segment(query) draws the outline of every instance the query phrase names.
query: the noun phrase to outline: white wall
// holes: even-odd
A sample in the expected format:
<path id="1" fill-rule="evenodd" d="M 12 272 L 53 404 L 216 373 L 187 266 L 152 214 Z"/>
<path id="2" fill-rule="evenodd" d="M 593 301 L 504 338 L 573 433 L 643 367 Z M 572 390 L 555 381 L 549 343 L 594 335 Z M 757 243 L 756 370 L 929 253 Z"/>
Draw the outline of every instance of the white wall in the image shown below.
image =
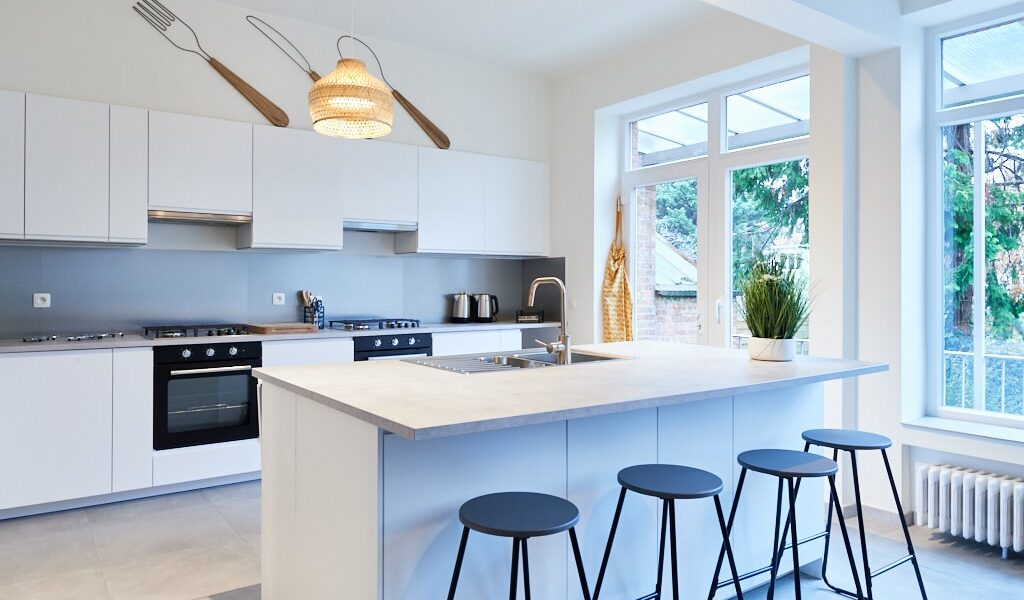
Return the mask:
<path id="1" fill-rule="evenodd" d="M 618 187 L 619 163 L 615 158 L 621 147 L 622 133 L 616 113 L 629 110 L 622 104 L 639 96 L 663 95 L 665 100 L 695 92 L 703 77 L 803 46 L 803 41 L 725 12 L 694 25 L 583 69 L 553 84 L 551 107 L 551 254 L 566 257 L 566 277 L 570 295 L 570 327 L 576 342 L 600 341 L 601 319 L 599 291 L 607 254 L 614 232 L 614 208 Z"/>
<path id="2" fill-rule="evenodd" d="M 4 0 L 0 25 L 0 88 L 265 124 L 264 118 L 200 58 L 177 50 L 132 11 L 133 0 Z M 540 160 L 548 158 L 547 126 L 548 86 L 542 79 L 503 68 L 447 56 L 386 41 L 366 39 L 378 53 L 389 81 L 450 136 L 454 149 Z M 305 98 L 312 81 L 243 19 L 247 11 L 210 0 L 174 0 L 171 8 L 196 30 L 206 50 L 286 111 L 293 127 L 311 129 Z M 343 31 L 279 17 L 257 14 L 281 30 L 303 51 L 319 74 L 329 73 L 337 59 L 335 40 Z M 387 140 L 424 145 L 432 143 L 396 103 L 394 131 Z M 355 55 L 367 61 L 372 73 L 376 68 L 366 51 Z"/>

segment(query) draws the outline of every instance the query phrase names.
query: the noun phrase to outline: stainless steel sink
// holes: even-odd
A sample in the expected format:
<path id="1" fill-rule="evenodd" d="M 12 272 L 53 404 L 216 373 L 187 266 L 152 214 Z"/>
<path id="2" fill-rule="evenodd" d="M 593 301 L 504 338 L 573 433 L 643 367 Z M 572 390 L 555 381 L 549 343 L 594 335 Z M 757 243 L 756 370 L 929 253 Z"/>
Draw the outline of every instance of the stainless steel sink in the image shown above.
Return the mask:
<path id="1" fill-rule="evenodd" d="M 557 354 L 547 352 L 543 349 L 525 350 L 513 353 L 496 353 L 404 359 L 404 362 L 465 374 L 507 371 L 518 369 L 543 368 L 573 365 L 557 365 Z M 572 354 L 573 364 L 577 364 L 624 359 L 624 357 L 595 354 L 575 350 Z"/>

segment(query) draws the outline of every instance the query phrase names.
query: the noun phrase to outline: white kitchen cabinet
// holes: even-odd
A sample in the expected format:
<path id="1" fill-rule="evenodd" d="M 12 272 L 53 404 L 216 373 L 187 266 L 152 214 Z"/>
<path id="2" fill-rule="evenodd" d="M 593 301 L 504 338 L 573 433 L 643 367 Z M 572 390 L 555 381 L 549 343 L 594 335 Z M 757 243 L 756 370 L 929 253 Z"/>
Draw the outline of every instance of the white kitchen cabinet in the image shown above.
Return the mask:
<path id="1" fill-rule="evenodd" d="M 109 105 L 29 94 L 26 103 L 25 146 L 25 239 L 36 240 L 107 242 L 109 237 Z"/>
<path id="2" fill-rule="evenodd" d="M 0 239 L 24 239 L 24 158 L 25 94 L 0 90 Z"/>
<path id="3" fill-rule="evenodd" d="M 235 441 L 209 444 L 158 451 L 152 453 L 153 475 L 153 486 L 159 486 L 190 482 L 256 472 L 260 470 L 260 439 L 246 439 Z"/>
<path id="4" fill-rule="evenodd" d="M 344 338 L 337 339 L 308 339 L 273 341 L 264 341 L 262 347 L 263 352 L 262 363 L 265 367 L 351 362 L 354 358 L 354 344 L 352 339 Z"/>
<path id="5" fill-rule="evenodd" d="M 548 176 L 546 163 L 508 158 L 487 156 L 485 168 L 485 253 L 490 254 L 544 256 L 548 255 L 549 229 Z"/>
<path id="6" fill-rule="evenodd" d="M 342 142 L 344 150 L 344 158 L 339 182 L 343 193 L 344 214 L 346 222 L 360 222 L 378 224 L 413 225 L 418 221 L 418 151 L 416 146 L 392 143 L 375 140 L 346 140 Z"/>
<path id="7" fill-rule="evenodd" d="M 252 136 L 253 128 L 251 124 L 210 118 L 149 111 L 149 208 L 157 210 L 248 215 L 252 213 Z M 301 206 L 300 198 L 296 198 L 296 208 Z"/>
<path id="8" fill-rule="evenodd" d="M 113 349 L 112 407 L 112 492 L 118 492 L 152 487 L 153 423 L 153 351 L 148 347 Z"/>
<path id="9" fill-rule="evenodd" d="M 110 106 L 110 120 L 109 135 L 110 141 L 109 190 L 109 241 L 113 243 L 146 244 L 148 236 L 148 170 L 147 159 L 148 137 L 148 110 L 118 106 Z"/>
<path id="10" fill-rule="evenodd" d="M 483 155 L 420 147 L 419 152 L 419 211 L 418 230 L 413 233 L 400 234 L 396 239 L 396 250 L 400 252 L 451 253 L 482 254 L 485 249 L 485 231 L 483 226 L 485 206 L 485 159 Z"/>
<path id="11" fill-rule="evenodd" d="M 433 333 L 433 356 L 459 355 L 465 354 L 495 352 L 521 349 L 521 333 L 519 329 L 513 330 L 502 330 L 468 331 L 445 333 Z M 512 340 L 513 331 L 515 335 L 515 341 Z"/>
<path id="12" fill-rule="evenodd" d="M 0 395 L 0 457 L 0 509 L 18 507 L 111 493 L 112 353 L 109 349 L 81 351 L 31 352 L 0 355 L 0 379 L 4 386 L 4 393 Z"/>
<path id="13" fill-rule="evenodd" d="M 307 131 L 255 125 L 253 132 L 253 171 L 252 224 L 239 229 L 240 247 L 341 250 L 343 241 L 343 178 L 340 174 L 343 167 L 342 145 L 338 140 Z"/>

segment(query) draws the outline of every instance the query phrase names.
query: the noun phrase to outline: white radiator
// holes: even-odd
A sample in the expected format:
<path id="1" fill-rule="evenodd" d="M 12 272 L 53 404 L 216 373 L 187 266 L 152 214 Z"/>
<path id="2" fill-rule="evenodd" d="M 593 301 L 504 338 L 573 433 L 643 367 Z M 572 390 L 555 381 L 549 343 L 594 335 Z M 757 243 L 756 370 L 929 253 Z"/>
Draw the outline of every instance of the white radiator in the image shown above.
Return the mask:
<path id="1" fill-rule="evenodd" d="M 1004 558 L 1009 550 L 1024 552 L 1024 480 L 995 474 L 946 465 L 918 465 L 915 474 L 916 499 L 915 504 L 915 520 L 917 525 L 1002 548 Z"/>

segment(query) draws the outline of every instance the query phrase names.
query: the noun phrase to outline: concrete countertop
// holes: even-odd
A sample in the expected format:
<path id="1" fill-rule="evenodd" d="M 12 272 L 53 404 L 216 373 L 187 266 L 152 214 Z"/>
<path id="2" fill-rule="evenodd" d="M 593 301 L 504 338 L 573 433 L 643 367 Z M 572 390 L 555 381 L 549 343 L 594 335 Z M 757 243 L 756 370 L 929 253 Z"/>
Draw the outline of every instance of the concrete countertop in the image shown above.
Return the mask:
<path id="1" fill-rule="evenodd" d="M 171 338 L 151 339 L 135 334 L 126 334 L 123 338 L 83 341 L 68 341 L 63 338 L 51 341 L 33 343 L 23 342 L 21 338 L 7 339 L 0 339 L 0 354 L 45 351 L 80 350 L 160 346 L 171 345 L 189 345 L 201 343 L 213 343 L 296 340 L 318 340 L 409 333 L 441 333 L 520 329 L 530 329 L 560 327 L 558 322 L 531 324 L 508 322 L 480 323 L 458 324 L 451 323 L 423 324 L 420 328 L 380 330 L 348 331 L 328 329 L 312 333 L 270 334 L 257 334 L 240 336 Z"/>
<path id="2" fill-rule="evenodd" d="M 263 368 L 254 370 L 254 376 L 411 440 L 419 440 L 563 420 L 770 390 L 885 371 L 887 364 L 802 356 L 790 363 L 774 363 L 749 360 L 746 352 L 713 347 L 646 341 L 578 346 L 574 349 L 631 358 L 627 360 L 582 363 L 569 366 L 469 374 L 456 373 L 399 361 L 383 361 L 325 365 Z"/>

